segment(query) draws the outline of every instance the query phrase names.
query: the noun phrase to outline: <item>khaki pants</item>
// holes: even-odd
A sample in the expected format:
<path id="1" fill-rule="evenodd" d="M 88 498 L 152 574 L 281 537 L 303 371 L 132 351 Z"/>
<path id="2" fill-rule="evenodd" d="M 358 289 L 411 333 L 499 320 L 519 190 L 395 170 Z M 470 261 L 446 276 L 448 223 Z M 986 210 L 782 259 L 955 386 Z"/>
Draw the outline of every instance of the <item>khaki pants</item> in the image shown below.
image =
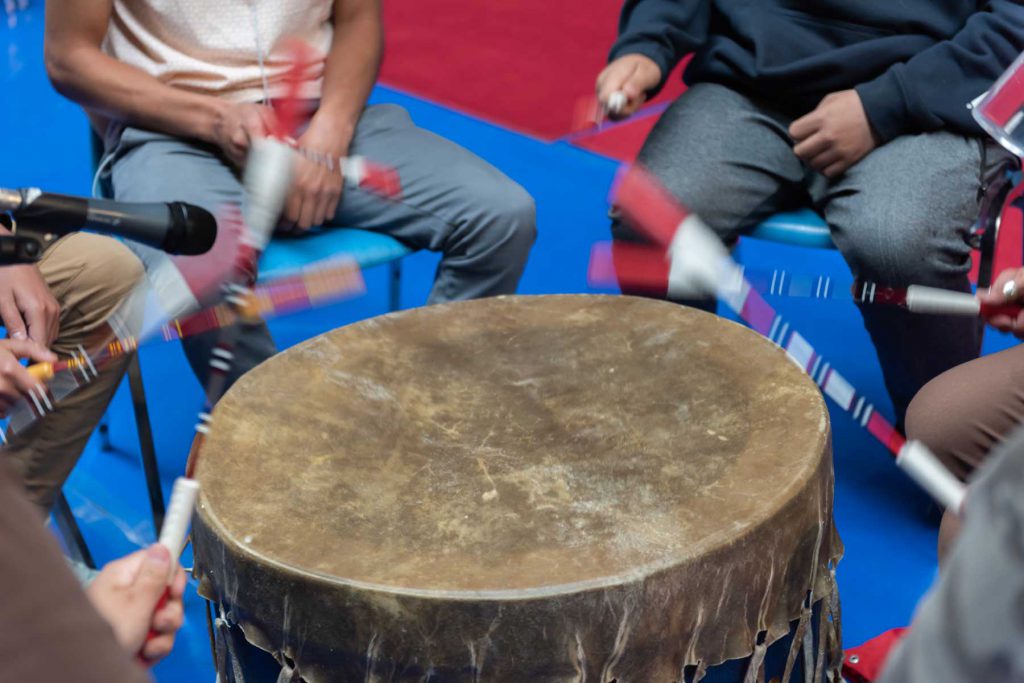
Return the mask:
<path id="1" fill-rule="evenodd" d="M 124 245 L 110 238 L 84 233 L 77 233 L 62 238 L 45 252 L 38 264 L 40 272 L 61 307 L 60 332 L 51 349 L 61 357 L 71 355 L 80 344 L 89 350 L 103 333 L 108 317 L 143 278 L 142 264 Z M 92 432 L 104 413 L 126 369 L 130 356 L 123 356 L 105 366 L 95 380 L 74 392 L 57 404 L 54 411 L 11 438 L 7 448 L 2 452 L 23 480 L 29 497 L 46 514 L 81 454 Z"/>

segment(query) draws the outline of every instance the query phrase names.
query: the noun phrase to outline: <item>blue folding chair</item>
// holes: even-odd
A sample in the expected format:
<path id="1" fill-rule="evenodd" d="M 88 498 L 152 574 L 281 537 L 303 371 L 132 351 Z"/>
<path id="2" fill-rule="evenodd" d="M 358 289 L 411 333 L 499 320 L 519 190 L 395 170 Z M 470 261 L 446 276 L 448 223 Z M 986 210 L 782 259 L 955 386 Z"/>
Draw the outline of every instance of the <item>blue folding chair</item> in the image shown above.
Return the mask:
<path id="1" fill-rule="evenodd" d="M 809 208 L 797 211 L 777 214 L 757 226 L 748 236 L 767 241 L 810 248 L 829 249 L 835 249 L 828 226 L 822 217 Z"/>

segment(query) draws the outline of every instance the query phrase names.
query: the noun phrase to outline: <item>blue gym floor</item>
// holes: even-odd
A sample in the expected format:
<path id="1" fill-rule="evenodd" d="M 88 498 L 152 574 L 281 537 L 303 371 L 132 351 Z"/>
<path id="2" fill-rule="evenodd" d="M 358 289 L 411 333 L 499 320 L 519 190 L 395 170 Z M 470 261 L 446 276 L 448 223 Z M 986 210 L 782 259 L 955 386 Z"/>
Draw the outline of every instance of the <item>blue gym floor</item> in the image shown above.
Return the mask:
<path id="1" fill-rule="evenodd" d="M 842 593 L 845 645 L 853 646 L 887 629 L 908 624 L 915 605 L 936 576 L 935 540 L 937 513 L 933 505 L 894 467 L 888 454 L 843 413 L 833 412 L 836 477 L 836 519 L 847 549 L 838 574 Z M 617 163 L 563 143 L 545 143 L 392 90 L 379 88 L 373 100 L 405 105 L 418 124 L 470 148 L 522 184 L 537 200 L 540 236 L 519 291 L 530 294 L 589 291 L 585 277 L 590 244 L 608 238 L 606 197 Z M 43 5 L 38 2 L 18 15 L 17 26 L 0 28 L 1 131 L 7 140 L 0 164 L 0 187 L 38 186 L 51 191 L 89 194 L 90 158 L 87 122 L 77 107 L 54 93 L 46 78 L 42 58 Z M 104 563 L 154 540 L 126 387 L 122 387 L 108 413 L 115 452 L 102 452 L 95 437 L 65 489 L 97 562 Z M 183 469 L 201 393 L 177 344 L 144 347 L 141 356 L 165 490 Z M 891 414 L 873 350 L 852 302 L 777 301 L 779 309 L 858 389 Z M 274 321 L 270 326 L 281 349 L 318 333 L 386 311 L 386 271 L 380 268 L 366 272 L 368 293 L 360 299 Z M 160 681 L 212 681 L 214 676 L 201 599 L 189 591 L 186 624 L 173 655 L 153 670 Z M 851 275 L 837 254 L 745 240 L 739 250 L 740 259 L 751 266 L 828 274 L 848 284 Z M 419 253 L 406 259 L 402 301 L 406 308 L 424 304 L 437 257 Z M 1009 346 L 1010 340 L 990 331 L 985 347 L 988 352 Z"/>

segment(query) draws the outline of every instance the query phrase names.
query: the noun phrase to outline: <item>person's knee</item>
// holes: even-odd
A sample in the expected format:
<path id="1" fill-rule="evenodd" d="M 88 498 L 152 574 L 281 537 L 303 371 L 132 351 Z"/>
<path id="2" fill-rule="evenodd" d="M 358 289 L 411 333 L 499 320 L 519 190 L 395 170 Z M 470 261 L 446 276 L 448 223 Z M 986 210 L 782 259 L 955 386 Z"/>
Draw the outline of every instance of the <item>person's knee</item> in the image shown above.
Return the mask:
<path id="1" fill-rule="evenodd" d="M 944 390 L 941 375 L 927 384 L 921 389 L 908 406 L 906 417 L 906 431 L 909 439 L 919 441 L 934 450 L 938 446 L 948 442 L 950 420 L 942 418 L 941 410 L 942 398 Z"/>
<path id="2" fill-rule="evenodd" d="M 908 406 L 906 417 L 906 431 L 908 439 L 918 441 L 928 447 L 944 465 L 962 479 L 967 477 L 974 466 L 962 457 L 962 451 L 971 450 L 973 442 L 971 432 L 973 419 L 970 399 L 963 395 L 964 387 L 947 373 L 934 378 L 920 390 Z"/>
<path id="3" fill-rule="evenodd" d="M 895 200 L 878 201 L 869 206 L 862 206 L 856 211 L 844 212 L 835 233 L 835 241 L 854 274 L 858 277 L 887 285 L 900 287 L 915 284 L 952 288 L 964 283 L 970 268 L 970 248 L 959 230 L 966 225 L 939 225 L 929 219 L 930 214 L 922 208 L 918 210 Z"/>
<path id="4" fill-rule="evenodd" d="M 480 209 L 478 231 L 478 242 L 480 250 L 490 253 L 500 253 L 511 259 L 525 261 L 537 237 L 536 201 L 523 188 L 514 182 L 509 181 L 490 188 L 478 198 Z"/>
<path id="5" fill-rule="evenodd" d="M 113 299 L 120 301 L 139 286 L 145 276 L 143 264 L 127 246 L 115 240 L 99 238 L 88 252 L 93 256 L 82 273 L 83 285 L 90 287 L 105 287 Z"/>

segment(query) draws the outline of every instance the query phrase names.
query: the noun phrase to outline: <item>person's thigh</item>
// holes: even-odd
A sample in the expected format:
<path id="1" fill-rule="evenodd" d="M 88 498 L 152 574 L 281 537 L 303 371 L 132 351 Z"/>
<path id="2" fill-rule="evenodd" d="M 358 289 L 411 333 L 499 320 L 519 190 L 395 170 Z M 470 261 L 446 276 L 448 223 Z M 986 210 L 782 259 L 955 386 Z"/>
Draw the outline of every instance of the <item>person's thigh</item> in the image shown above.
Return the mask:
<path id="1" fill-rule="evenodd" d="M 111 340 L 105 323 L 143 279 L 142 264 L 125 246 L 113 239 L 88 233 L 75 233 L 60 239 L 44 253 L 38 264 L 39 271 L 61 307 L 60 331 L 51 349 L 64 357 L 79 353 L 80 348 L 93 353 Z M 28 496 L 45 514 L 53 503 L 61 487 L 80 456 L 95 426 L 102 416 L 121 379 L 131 357 L 123 356 L 104 363 L 91 381 L 55 403 L 55 409 L 16 434 L 8 434 L 7 457 L 23 480 Z"/>
<path id="2" fill-rule="evenodd" d="M 128 128 L 112 151 L 111 172 L 111 187 L 115 199 L 136 202 L 159 202 L 182 201 L 198 205 L 216 215 L 232 205 L 244 209 L 246 199 L 243 186 L 237 173 L 214 149 L 158 133 Z M 244 373 L 277 351 L 266 325 L 261 322 L 256 324 L 246 324 L 235 345 L 235 360 L 228 377 L 228 387 Z M 205 386 L 208 378 L 210 357 L 220 337 L 217 331 L 183 339 L 183 348 L 197 378 Z M 164 256 L 152 248 L 132 244 L 132 248 L 149 267 Z"/>
<path id="3" fill-rule="evenodd" d="M 1001 352 L 980 358 L 956 367 L 940 375 L 924 386 L 912 402 L 907 414 L 907 435 L 926 444 L 958 477 L 965 480 L 983 463 L 993 449 L 1005 440 L 1012 431 L 1024 421 L 1024 344 Z"/>
<path id="4" fill-rule="evenodd" d="M 981 141 L 943 132 L 901 137 L 872 152 L 837 181 L 828 185 L 822 208 L 836 244 L 856 277 L 888 286 L 901 287 L 918 284 L 960 291 L 969 290 L 970 249 L 966 238 L 977 211 L 983 161 Z M 949 316 L 914 315 L 896 307 L 861 305 L 861 311 L 879 357 L 885 381 L 896 410 L 897 422 L 901 422 L 909 402 L 923 385 L 941 373 L 976 357 L 980 348 L 979 325 L 975 319 Z"/>
<path id="5" fill-rule="evenodd" d="M 121 201 L 144 202 L 186 201 L 206 209 L 215 214 L 227 205 L 244 205 L 245 195 L 238 173 L 211 147 L 182 140 L 168 135 L 127 127 L 111 152 L 110 180 L 114 198 Z"/>
<path id="6" fill-rule="evenodd" d="M 536 209 L 532 198 L 524 189 L 486 161 L 454 143 L 416 126 L 403 108 L 393 105 L 375 105 L 366 109 L 358 125 L 351 152 L 396 169 L 402 181 L 402 198 L 392 201 L 356 188 L 346 188 L 332 225 L 379 231 L 390 235 L 415 248 L 442 252 L 428 304 L 515 293 L 536 236 Z"/>
<path id="7" fill-rule="evenodd" d="M 453 248 L 449 243 L 460 225 L 479 219 L 487 214 L 514 213 L 533 214 L 533 200 L 524 189 L 495 167 L 465 148 L 415 125 L 408 113 L 397 105 L 383 104 L 368 107 L 359 122 L 349 153 L 395 168 L 402 180 L 402 197 L 397 201 L 384 199 L 373 193 L 356 188 L 346 187 L 334 221 L 339 226 L 384 231 L 417 248 L 441 251 Z"/>
<path id="8" fill-rule="evenodd" d="M 793 152 L 785 117 L 724 86 L 707 83 L 694 85 L 664 113 L 645 142 L 638 158 L 675 196 L 724 238 L 730 239 L 779 211 L 800 208 L 808 197 L 802 186 L 808 172 Z M 612 231 L 619 238 L 631 238 L 631 232 L 617 223 Z"/>
<path id="9" fill-rule="evenodd" d="M 919 284 L 965 290 L 970 267 L 970 249 L 966 238 L 978 212 L 978 192 L 982 182 L 982 147 L 978 140 L 944 132 L 899 137 L 871 153 L 827 189 L 823 201 L 824 214 L 832 229 L 834 240 L 856 276 L 892 286 Z"/>

